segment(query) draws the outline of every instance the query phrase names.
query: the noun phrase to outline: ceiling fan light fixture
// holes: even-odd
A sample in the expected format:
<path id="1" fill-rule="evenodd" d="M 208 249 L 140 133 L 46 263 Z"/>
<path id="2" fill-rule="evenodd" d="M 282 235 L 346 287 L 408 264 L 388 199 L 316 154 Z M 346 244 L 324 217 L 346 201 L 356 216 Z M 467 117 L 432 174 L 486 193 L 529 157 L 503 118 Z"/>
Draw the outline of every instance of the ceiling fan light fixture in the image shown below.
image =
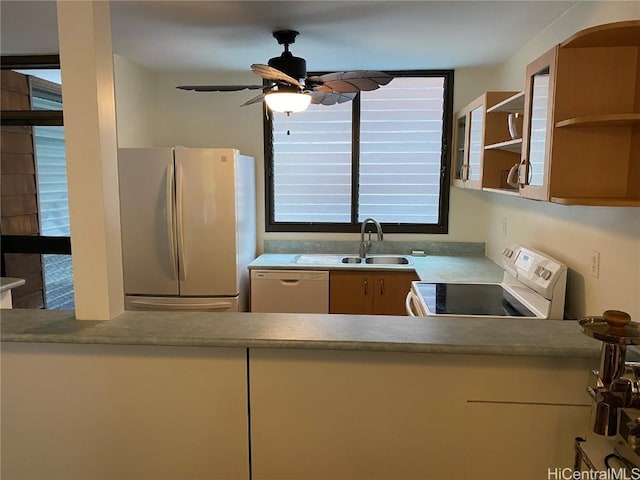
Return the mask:
<path id="1" fill-rule="evenodd" d="M 267 105 L 272 111 L 290 114 L 303 111 L 307 109 L 311 101 L 312 96 L 308 93 L 300 92 L 269 92 L 271 93 L 266 93 L 264 98 Z"/>

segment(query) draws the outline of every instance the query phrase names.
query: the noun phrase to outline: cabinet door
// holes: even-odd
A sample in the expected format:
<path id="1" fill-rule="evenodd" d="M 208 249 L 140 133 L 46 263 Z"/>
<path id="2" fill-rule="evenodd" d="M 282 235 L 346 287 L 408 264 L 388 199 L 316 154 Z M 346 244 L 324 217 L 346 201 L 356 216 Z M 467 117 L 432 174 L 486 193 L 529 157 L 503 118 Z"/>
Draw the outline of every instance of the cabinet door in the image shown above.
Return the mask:
<path id="1" fill-rule="evenodd" d="M 411 282 L 419 280 L 417 276 L 414 272 L 385 272 L 376 274 L 373 279 L 374 293 L 374 313 L 384 315 L 407 315 L 405 308 L 405 298 L 411 287 Z"/>
<path id="2" fill-rule="evenodd" d="M 483 96 L 469 104 L 469 123 L 468 160 L 465 188 L 469 188 L 480 189 L 482 185 L 482 175 L 484 148 L 484 137 L 485 97 Z"/>
<path id="3" fill-rule="evenodd" d="M 551 144 L 553 133 L 553 115 L 555 76 L 555 66 L 557 58 L 557 46 L 527 66 L 526 73 L 527 82 L 525 92 L 525 119 L 523 129 L 523 146 L 519 176 L 520 192 L 523 197 L 541 200 L 548 200 L 549 173 L 551 160 L 550 155 Z"/>
<path id="4" fill-rule="evenodd" d="M 315 480 L 370 480 L 415 479 L 460 480 L 465 472 L 461 454 L 464 450 L 464 403 L 457 400 L 461 383 L 456 376 L 463 372 L 459 367 L 456 374 L 439 363 L 428 363 L 434 355 L 416 354 L 396 354 L 389 352 L 341 352 L 325 350 L 265 349 L 250 349 L 251 386 L 251 420 L 252 480 L 294 479 Z"/>
<path id="5" fill-rule="evenodd" d="M 591 430 L 589 426 L 590 405 L 580 405 L 507 402 L 467 402 L 465 415 L 464 458 L 467 466 L 465 478 L 469 480 L 504 480 L 516 478 L 520 480 L 535 480 L 543 478 L 552 478 L 549 473 L 572 467 L 574 453 L 571 447 L 576 436 L 584 436 Z M 488 432 L 491 432 L 492 441 L 487 441 Z"/>
<path id="6" fill-rule="evenodd" d="M 330 274 L 330 313 L 343 314 L 373 314 L 373 276 L 367 272 L 343 271 L 332 271 Z"/>
<path id="7" fill-rule="evenodd" d="M 460 187 L 464 187 L 464 182 L 467 177 L 468 156 L 467 158 L 469 136 L 468 138 L 467 119 L 467 109 L 465 108 L 458 113 L 456 117 L 455 129 L 456 141 L 456 147 L 453 160 L 453 185 Z"/>

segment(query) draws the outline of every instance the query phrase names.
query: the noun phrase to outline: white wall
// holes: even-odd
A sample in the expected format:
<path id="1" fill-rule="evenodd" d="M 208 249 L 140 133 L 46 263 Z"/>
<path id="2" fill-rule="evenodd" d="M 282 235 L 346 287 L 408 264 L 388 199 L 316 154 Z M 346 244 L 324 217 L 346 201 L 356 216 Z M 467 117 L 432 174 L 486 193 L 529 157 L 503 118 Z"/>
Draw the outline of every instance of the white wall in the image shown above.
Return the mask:
<path id="1" fill-rule="evenodd" d="M 137 147 L 154 146 L 156 126 L 153 121 L 156 92 L 156 76 L 149 71 L 141 67 L 137 64 L 119 55 L 114 55 L 114 69 L 117 73 L 116 78 L 115 96 L 116 100 L 116 120 L 118 128 L 118 147 Z"/>
<path id="2" fill-rule="evenodd" d="M 487 221 L 486 226 L 487 256 L 497 262 L 503 248 L 512 242 L 519 242 L 544 251 L 567 263 L 569 270 L 567 314 L 576 318 L 588 315 L 600 315 L 605 309 L 619 309 L 629 312 L 635 321 L 640 321 L 640 208 L 587 207 L 565 206 L 487 193 Z M 640 19 L 640 2 L 581 2 L 530 41 L 498 69 L 499 78 L 495 88 L 501 90 L 523 90 L 526 65 L 549 49 L 582 29 L 601 24 L 628 19 Z M 591 277 L 591 250 L 600 252 L 600 278 Z M 507 220 L 507 235 L 502 234 L 503 218 Z"/>

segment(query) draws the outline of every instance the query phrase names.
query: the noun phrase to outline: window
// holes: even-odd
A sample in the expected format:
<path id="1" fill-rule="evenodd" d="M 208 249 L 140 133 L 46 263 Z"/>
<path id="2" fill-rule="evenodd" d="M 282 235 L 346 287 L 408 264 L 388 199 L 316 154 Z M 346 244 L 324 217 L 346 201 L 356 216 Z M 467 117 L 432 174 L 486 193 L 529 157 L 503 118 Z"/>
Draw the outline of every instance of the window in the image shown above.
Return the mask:
<path id="1" fill-rule="evenodd" d="M 448 207 L 449 185 L 448 160 L 451 131 L 453 71 L 421 71 L 417 72 L 388 72 L 395 77 L 389 84 L 375 91 L 359 93 L 352 102 L 329 106 L 311 105 L 308 110 L 290 115 L 268 112 L 265 118 L 265 147 L 267 207 L 266 227 L 268 231 L 358 231 L 363 220 L 371 216 L 382 223 L 386 232 L 408 232 L 446 233 L 448 225 Z"/>
<path id="2" fill-rule="evenodd" d="M 3 100 L 7 98 L 6 108 L 2 113 L 3 153 L 3 186 L 9 186 L 2 193 L 3 204 L 13 208 L 4 208 L 0 225 L 2 240 L 1 270 L 3 275 L 25 278 L 27 283 L 13 292 L 15 308 L 74 309 L 74 298 L 71 259 L 65 149 L 59 60 L 57 56 L 39 56 L 12 57 L 2 56 Z"/>

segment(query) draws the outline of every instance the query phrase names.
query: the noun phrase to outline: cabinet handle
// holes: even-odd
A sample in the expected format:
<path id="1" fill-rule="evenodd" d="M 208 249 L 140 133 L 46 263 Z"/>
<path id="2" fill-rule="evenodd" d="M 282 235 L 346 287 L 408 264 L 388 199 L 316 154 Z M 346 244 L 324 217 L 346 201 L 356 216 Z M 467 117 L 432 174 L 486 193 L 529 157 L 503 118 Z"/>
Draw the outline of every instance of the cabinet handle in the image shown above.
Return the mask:
<path id="1" fill-rule="evenodd" d="M 380 282 L 380 295 L 384 295 L 384 279 L 385 278 L 381 277 Z"/>
<path id="2" fill-rule="evenodd" d="M 367 296 L 368 294 L 368 281 L 366 278 L 364 281 L 364 295 Z"/>

